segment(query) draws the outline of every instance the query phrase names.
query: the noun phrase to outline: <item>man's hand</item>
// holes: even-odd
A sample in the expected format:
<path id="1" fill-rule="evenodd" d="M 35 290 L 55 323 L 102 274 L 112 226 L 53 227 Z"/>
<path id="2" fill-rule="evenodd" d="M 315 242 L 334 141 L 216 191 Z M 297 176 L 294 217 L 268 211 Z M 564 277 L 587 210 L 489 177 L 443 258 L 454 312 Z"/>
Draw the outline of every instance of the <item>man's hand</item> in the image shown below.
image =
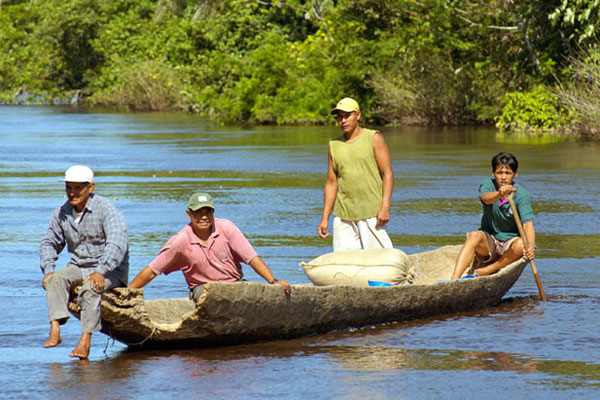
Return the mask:
<path id="1" fill-rule="evenodd" d="M 378 228 L 386 224 L 389 220 L 389 208 L 384 208 L 382 207 L 379 211 L 376 217 L 376 226 L 374 227 Z"/>
<path id="2" fill-rule="evenodd" d="M 82 284 L 89 280 L 91 289 L 95 290 L 96 292 L 101 293 L 104 291 L 104 276 L 100 274 L 97 272 L 92 272 L 82 283 Z"/>
<path id="3" fill-rule="evenodd" d="M 536 254 L 536 247 L 529 244 L 529 245 L 525 250 L 524 248 L 523 254 L 528 260 L 532 260 L 535 258 Z"/>
<path id="4" fill-rule="evenodd" d="M 517 189 L 511 185 L 505 185 L 507 186 L 502 186 L 498 189 L 498 193 L 501 198 L 506 198 L 512 193 L 516 192 Z"/>
<path id="5" fill-rule="evenodd" d="M 291 290 L 291 287 L 287 280 L 276 280 L 273 284 L 279 285 L 283 286 L 286 294 L 289 294 Z"/>
<path id="6" fill-rule="evenodd" d="M 327 231 L 328 225 L 328 220 L 322 220 L 317 229 L 318 233 L 319 236 L 324 239 L 328 237 L 330 235 Z"/>
<path id="7" fill-rule="evenodd" d="M 49 272 L 51 273 L 46 274 L 43 279 L 42 282 L 42 286 L 44 290 L 46 290 L 47 284 L 48 279 L 53 275 L 53 272 Z"/>

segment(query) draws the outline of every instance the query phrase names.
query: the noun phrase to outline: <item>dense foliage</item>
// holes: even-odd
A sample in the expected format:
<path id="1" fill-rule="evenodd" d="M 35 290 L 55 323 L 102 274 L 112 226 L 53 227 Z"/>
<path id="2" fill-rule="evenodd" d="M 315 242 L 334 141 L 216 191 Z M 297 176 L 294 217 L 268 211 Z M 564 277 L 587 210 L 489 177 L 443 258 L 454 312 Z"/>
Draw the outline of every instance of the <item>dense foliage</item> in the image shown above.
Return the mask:
<path id="1" fill-rule="evenodd" d="M 550 92 L 546 87 L 540 85 L 527 92 L 517 92 L 507 93 L 504 100 L 504 104 L 501 117 L 499 117 L 496 125 L 502 129 L 532 129 L 537 132 L 554 130 L 561 127 L 571 119 L 568 110 L 560 104 L 557 97 Z"/>
<path id="2" fill-rule="evenodd" d="M 72 101 L 142 110 L 188 110 L 205 114 L 225 123 L 301 124 L 331 122 L 328 112 L 340 97 L 351 96 L 359 99 L 366 119 L 374 123 L 464 124 L 469 123 L 491 123 L 500 115 L 510 93 L 529 92 L 544 84 L 544 93 L 560 93 L 549 89 L 573 78 L 572 65 L 584 48 L 587 58 L 594 54 L 600 10 L 597 3 L 578 0 L 551 0 L 540 2 L 516 0 L 216 0 L 3 0 L 0 4 L 0 100 L 7 104 L 29 101 Z M 514 126 L 506 115 L 505 126 Z M 519 108 L 510 111 L 518 118 Z M 555 112 L 551 107 L 538 112 Z M 557 116 L 543 116 L 544 121 Z"/>

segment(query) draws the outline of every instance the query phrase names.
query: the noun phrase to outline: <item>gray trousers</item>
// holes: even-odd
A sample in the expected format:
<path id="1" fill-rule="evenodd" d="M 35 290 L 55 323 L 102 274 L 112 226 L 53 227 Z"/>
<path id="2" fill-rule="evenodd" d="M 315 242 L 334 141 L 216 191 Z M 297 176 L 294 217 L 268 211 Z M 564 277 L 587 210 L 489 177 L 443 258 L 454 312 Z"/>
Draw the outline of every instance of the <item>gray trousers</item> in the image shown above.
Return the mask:
<path id="1" fill-rule="evenodd" d="M 69 263 L 65 268 L 55 271 L 53 275 L 48 279 L 46 286 L 46 297 L 49 319 L 50 321 L 57 320 L 63 324 L 69 317 L 68 308 L 67 306 L 71 289 L 76 286 L 81 284 L 84 279 L 84 273 L 88 272 L 83 269 Z M 81 309 L 81 317 L 80 315 L 82 333 L 92 333 L 101 330 L 100 308 L 101 294 L 92 288 L 89 280 L 83 284 L 79 292 L 77 301 Z M 105 276 L 104 289 L 106 291 L 116 287 L 125 285 L 116 278 L 116 274 L 112 272 Z"/>

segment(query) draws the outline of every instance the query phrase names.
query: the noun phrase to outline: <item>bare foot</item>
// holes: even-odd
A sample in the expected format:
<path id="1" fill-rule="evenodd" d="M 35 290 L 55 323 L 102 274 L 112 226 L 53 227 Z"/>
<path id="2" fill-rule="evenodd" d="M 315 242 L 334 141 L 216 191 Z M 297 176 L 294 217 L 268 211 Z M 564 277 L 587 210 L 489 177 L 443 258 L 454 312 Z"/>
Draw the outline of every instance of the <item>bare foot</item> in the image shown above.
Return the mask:
<path id="1" fill-rule="evenodd" d="M 58 321 L 51 321 L 51 324 L 49 336 L 47 340 L 44 344 L 44 347 L 47 348 L 54 347 L 58 345 L 62 342 L 62 339 L 60 335 L 60 326 Z"/>
<path id="2" fill-rule="evenodd" d="M 70 353 L 70 357 L 77 357 L 81 359 L 86 359 L 88 358 L 91 345 L 91 333 L 83 333 L 75 349 Z"/>

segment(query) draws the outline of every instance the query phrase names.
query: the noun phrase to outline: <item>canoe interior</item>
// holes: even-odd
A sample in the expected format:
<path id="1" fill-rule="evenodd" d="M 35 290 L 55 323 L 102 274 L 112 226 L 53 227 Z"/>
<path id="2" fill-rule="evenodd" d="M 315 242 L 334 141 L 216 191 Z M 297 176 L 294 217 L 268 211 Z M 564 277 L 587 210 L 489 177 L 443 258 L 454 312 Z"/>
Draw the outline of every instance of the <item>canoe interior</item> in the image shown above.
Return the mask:
<path id="1" fill-rule="evenodd" d="M 454 264 L 459 246 L 449 246 L 441 251 L 437 251 L 431 254 L 418 254 L 409 256 L 409 269 L 414 270 L 415 272 L 414 284 L 425 284 L 436 283 L 440 280 L 450 279 L 454 268 Z M 145 306 L 151 320 L 160 324 L 169 324 L 178 322 L 187 313 L 192 312 L 195 308 L 195 304 L 191 301 L 185 298 L 178 298 L 176 299 L 171 299 L 149 300 L 145 301 Z M 313 286 L 311 284 L 302 286 Z"/>

